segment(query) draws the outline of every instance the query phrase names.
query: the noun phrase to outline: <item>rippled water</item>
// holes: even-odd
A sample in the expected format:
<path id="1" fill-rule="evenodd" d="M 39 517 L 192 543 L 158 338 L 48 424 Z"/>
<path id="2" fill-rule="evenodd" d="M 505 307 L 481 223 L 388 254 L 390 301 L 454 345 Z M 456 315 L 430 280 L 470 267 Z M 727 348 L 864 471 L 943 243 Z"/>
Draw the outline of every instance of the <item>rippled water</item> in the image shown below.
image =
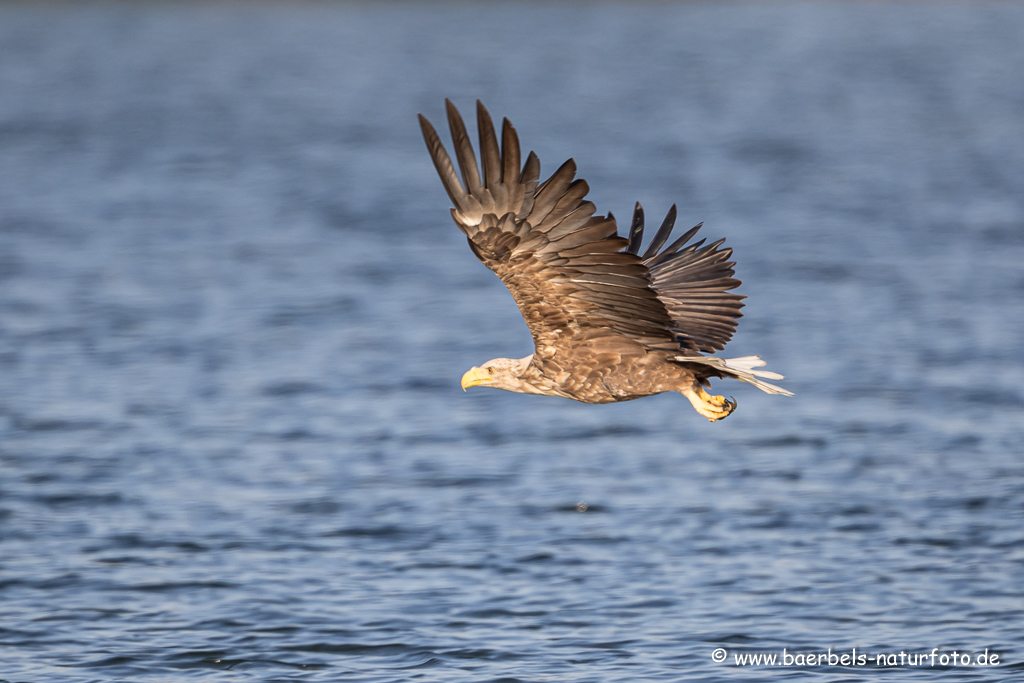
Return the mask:
<path id="1" fill-rule="evenodd" d="M 1024 41 L 1024 6 L 981 3 L 543 5 L 334 4 L 0 5 L 0 680 L 19 681 L 317 680 L 412 681 L 858 680 L 876 667 L 737 668 L 733 653 L 952 650 L 1001 653 L 1000 668 L 898 667 L 885 680 L 1024 681 Z M 462 371 L 491 357 L 528 354 L 530 337 L 503 286 L 472 257 L 447 215 L 448 203 L 418 136 L 417 111 L 442 122 L 444 95 L 468 109 L 476 96 L 513 121 L 549 171 L 574 155 L 600 209 L 626 216 L 639 198 L 653 216 L 679 201 L 681 217 L 734 245 L 749 305 L 730 354 L 762 353 L 798 395 L 790 400 L 727 384 L 740 409 L 724 423 L 708 424 L 678 395 L 604 407 L 458 387 Z"/>

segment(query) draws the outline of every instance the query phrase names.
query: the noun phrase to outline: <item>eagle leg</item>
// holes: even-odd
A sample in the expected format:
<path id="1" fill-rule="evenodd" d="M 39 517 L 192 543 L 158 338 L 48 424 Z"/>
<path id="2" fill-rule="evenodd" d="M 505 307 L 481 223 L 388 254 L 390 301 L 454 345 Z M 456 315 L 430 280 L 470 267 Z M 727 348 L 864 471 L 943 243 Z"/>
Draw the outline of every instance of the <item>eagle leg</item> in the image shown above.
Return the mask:
<path id="1" fill-rule="evenodd" d="M 699 382 L 695 380 L 692 385 L 678 392 L 687 397 L 697 412 L 712 422 L 721 420 L 730 415 L 736 407 L 737 403 L 734 399 L 727 399 L 723 396 L 713 396 L 704 391 Z"/>

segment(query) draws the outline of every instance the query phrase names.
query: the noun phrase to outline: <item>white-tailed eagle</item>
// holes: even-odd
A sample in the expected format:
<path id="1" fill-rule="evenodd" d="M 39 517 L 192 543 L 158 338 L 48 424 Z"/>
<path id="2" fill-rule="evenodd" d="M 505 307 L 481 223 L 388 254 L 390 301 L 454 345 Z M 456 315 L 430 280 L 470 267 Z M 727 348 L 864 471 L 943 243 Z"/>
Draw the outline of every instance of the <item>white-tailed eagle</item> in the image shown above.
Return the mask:
<path id="1" fill-rule="evenodd" d="M 535 343 L 534 353 L 521 359 L 496 358 L 470 370 L 462 377 L 462 387 L 485 386 L 516 392 L 564 397 L 587 403 L 611 403 L 672 391 L 684 394 L 699 413 L 713 422 L 731 414 L 737 402 L 706 393 L 709 378 L 737 378 L 771 394 L 792 394 L 762 379 L 782 379 L 781 375 L 757 369 L 765 364 L 758 356 L 727 359 L 706 355 L 723 349 L 736 328 L 744 296 L 729 292 L 741 284 L 734 276 L 731 248 L 722 248 L 723 239 L 705 246 L 702 240 L 689 244 L 702 225 L 696 226 L 665 247 L 677 218 L 674 204 L 651 243 L 641 252 L 644 224 L 643 208 L 637 203 L 628 238 L 619 236 L 614 216 L 594 216 L 595 205 L 585 199 L 589 187 L 583 179 L 575 179 L 576 163 L 570 158 L 547 180 L 539 184 L 540 162 L 532 151 L 523 163 L 517 133 L 507 118 L 503 122 L 500 147 L 490 115 L 478 100 L 479 165 L 460 113 L 446 100 L 448 120 L 461 179 L 433 126 L 420 114 L 420 125 L 435 166 L 454 207 L 450 212 L 474 254 L 504 282 L 522 313 Z"/>

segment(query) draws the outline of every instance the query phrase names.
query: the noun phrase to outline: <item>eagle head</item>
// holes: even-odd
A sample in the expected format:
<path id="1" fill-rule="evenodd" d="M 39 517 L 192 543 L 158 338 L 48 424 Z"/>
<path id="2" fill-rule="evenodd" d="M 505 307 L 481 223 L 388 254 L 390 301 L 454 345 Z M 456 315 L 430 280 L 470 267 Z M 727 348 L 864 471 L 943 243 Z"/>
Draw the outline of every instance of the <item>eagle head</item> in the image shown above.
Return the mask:
<path id="1" fill-rule="evenodd" d="M 524 371 L 532 359 L 532 355 L 522 359 L 499 358 L 490 360 L 478 367 L 473 367 L 462 376 L 461 385 L 464 390 L 474 386 L 483 386 L 521 393 L 532 393 L 524 384 L 521 377 Z"/>

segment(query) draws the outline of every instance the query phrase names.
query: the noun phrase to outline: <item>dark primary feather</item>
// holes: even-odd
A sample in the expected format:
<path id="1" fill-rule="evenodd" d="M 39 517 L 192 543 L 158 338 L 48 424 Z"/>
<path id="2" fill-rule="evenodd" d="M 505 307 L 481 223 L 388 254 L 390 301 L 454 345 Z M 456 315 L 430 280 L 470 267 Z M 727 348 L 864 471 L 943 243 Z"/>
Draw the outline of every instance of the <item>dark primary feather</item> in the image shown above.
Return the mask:
<path id="1" fill-rule="evenodd" d="M 725 292 L 736 286 L 728 250 L 718 250 L 718 245 L 683 247 L 699 226 L 658 254 L 671 233 L 675 218 L 675 206 L 642 257 L 637 255 L 643 238 L 643 211 L 638 203 L 628 240 L 618 236 L 614 217 L 594 216 L 595 206 L 584 198 L 590 189 L 585 181 L 575 178 L 576 163 L 570 158 L 539 186 L 540 164 L 531 151 L 520 170 L 521 151 L 515 128 L 504 118 L 500 149 L 489 112 L 477 101 L 480 165 L 458 110 L 446 99 L 447 116 L 461 179 L 433 126 L 423 116 L 419 117 L 428 150 L 454 207 L 451 215 L 470 243 L 473 253 L 502 279 L 513 296 L 533 335 L 539 356 L 553 357 L 558 350 L 601 340 L 604 349 L 620 348 L 610 341 L 617 336 L 624 344 L 685 353 L 719 349 L 732 336 L 742 297 Z"/>
<path id="2" fill-rule="evenodd" d="M 673 229 L 677 214 L 676 204 L 673 204 L 670 209 L 654 238 L 641 257 L 644 261 L 658 254 L 658 250 L 665 244 Z M 641 218 L 641 224 L 638 231 L 642 236 L 643 227 Z"/>
<path id="3" fill-rule="evenodd" d="M 685 351 L 711 353 L 723 349 L 734 333 L 745 297 L 728 291 L 739 286 L 741 281 L 733 277 L 735 263 L 728 260 L 732 253 L 731 248 L 719 249 L 724 239 L 703 248 L 704 240 L 687 245 L 702 227 L 702 223 L 692 228 L 662 251 L 657 252 L 669 237 L 676 218 L 676 206 L 673 205 L 655 237 L 642 256 L 644 264 L 649 268 L 651 284 L 670 313 L 682 347 Z M 634 253 L 638 252 L 643 237 L 644 219 L 642 208 L 638 202 L 633 221 L 633 237 L 630 243 Z"/>
<path id="4" fill-rule="evenodd" d="M 629 234 L 629 242 L 626 251 L 631 254 L 638 254 L 642 242 L 644 225 L 644 213 L 641 204 L 637 201 L 635 208 L 633 219 L 631 223 Z"/>

